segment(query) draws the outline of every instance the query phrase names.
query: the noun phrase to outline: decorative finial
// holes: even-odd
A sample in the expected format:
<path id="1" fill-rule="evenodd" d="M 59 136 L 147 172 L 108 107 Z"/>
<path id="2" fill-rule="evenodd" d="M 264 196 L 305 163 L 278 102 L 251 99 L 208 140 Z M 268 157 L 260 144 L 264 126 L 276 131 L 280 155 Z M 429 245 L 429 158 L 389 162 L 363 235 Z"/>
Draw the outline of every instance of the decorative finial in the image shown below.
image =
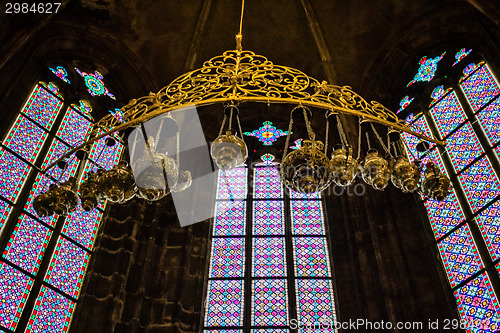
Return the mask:
<path id="1" fill-rule="evenodd" d="M 242 36 L 241 34 L 237 34 L 235 37 L 236 41 L 236 50 L 239 52 L 243 51 L 242 50 Z"/>

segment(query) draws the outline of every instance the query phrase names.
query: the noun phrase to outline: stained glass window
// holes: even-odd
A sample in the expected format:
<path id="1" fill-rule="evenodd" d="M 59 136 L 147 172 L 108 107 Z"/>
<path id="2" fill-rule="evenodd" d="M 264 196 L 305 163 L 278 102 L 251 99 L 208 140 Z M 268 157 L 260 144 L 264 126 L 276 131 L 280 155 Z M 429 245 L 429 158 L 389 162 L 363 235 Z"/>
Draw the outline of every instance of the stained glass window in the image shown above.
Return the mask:
<path id="1" fill-rule="evenodd" d="M 72 314 L 75 306 L 75 303 L 66 297 L 43 285 L 36 301 L 34 308 L 27 326 L 26 333 L 37 332 L 67 332 Z"/>
<path id="2" fill-rule="evenodd" d="M 0 262 L 0 325 L 6 328 L 14 330 L 16 327 L 29 294 L 34 280 L 18 270 L 7 264 Z"/>
<path id="3" fill-rule="evenodd" d="M 247 197 L 247 169 L 243 168 L 229 171 L 220 171 L 217 192 L 216 212 L 213 223 L 211 252 L 205 310 L 204 332 L 214 332 L 216 328 L 246 329 L 245 322 L 251 327 L 251 332 L 287 332 L 292 319 L 305 321 L 300 323 L 307 325 L 307 320 L 326 320 L 332 325 L 335 318 L 332 276 L 321 197 L 317 193 L 308 195 L 294 192 L 286 194 L 281 183 L 278 166 L 271 154 L 261 156 L 262 163 L 253 164 L 250 173 L 251 195 Z M 297 305 L 290 306 L 296 294 L 298 298 Z M 247 213 L 247 206 L 251 206 L 251 213 Z"/>
<path id="4" fill-rule="evenodd" d="M 440 55 L 434 58 L 429 58 L 425 56 L 421 58 L 419 62 L 420 66 L 417 73 L 411 81 L 406 86 L 410 86 L 417 82 L 422 82 L 431 81 L 434 77 L 437 67 L 438 62 L 443 58 L 446 53 L 446 51 Z"/>
<path id="5" fill-rule="evenodd" d="M 413 128 L 429 136 L 443 138 L 446 144 L 443 149 L 434 149 L 426 154 L 426 159 L 435 161 L 441 170 L 452 179 L 453 187 L 448 197 L 440 202 L 426 198 L 424 202 L 450 284 L 455 296 L 460 314 L 463 320 L 470 324 L 466 332 L 487 331 L 497 331 L 500 320 L 500 310 L 496 296 L 500 290 L 494 291 L 489 276 L 498 274 L 500 263 L 496 263 L 497 270 L 489 268 L 500 258 L 500 211 L 498 207 L 500 203 L 500 170 L 496 168 L 498 158 L 484 142 L 489 142 L 498 154 L 499 147 L 495 145 L 499 142 L 500 116 L 498 112 L 500 104 L 500 87 L 495 77 L 485 62 L 467 64 L 460 74 L 462 78 L 450 87 L 439 86 L 433 89 L 431 96 L 432 101 L 428 113 L 416 118 L 411 115 L 406 121 L 412 123 Z M 416 145 L 420 140 L 403 133 L 403 139 L 410 153 L 417 156 Z M 455 62 L 450 70 L 458 71 L 460 66 L 454 66 L 472 51 L 464 48 L 455 53 Z"/>
<path id="6" fill-rule="evenodd" d="M 80 161 L 73 156 L 66 159 L 67 166 L 64 170 L 56 166 L 45 172 L 40 171 L 74 147 L 86 140 L 93 126 L 90 103 L 85 100 L 72 104 L 65 102 L 59 88 L 53 83 L 40 82 L 35 87 L 0 144 L 0 227 L 3 246 L 0 258 L 0 331 L 35 332 L 67 332 L 78 297 L 87 265 L 103 213 L 104 205 L 90 212 L 83 212 L 80 207 L 66 217 L 55 216 L 39 217 L 33 209 L 33 201 L 36 196 L 48 190 L 49 186 L 75 175 Z M 117 162 L 124 147 L 118 143 L 112 147 L 106 146 L 104 138 L 92 146 L 90 155 L 104 167 L 110 168 Z M 50 69 L 61 79 L 69 83 L 67 67 L 58 66 Z M 73 101 L 75 95 L 67 99 Z"/>
<path id="7" fill-rule="evenodd" d="M 75 69 L 78 73 L 83 78 L 89 94 L 95 96 L 105 95 L 114 99 L 115 97 L 108 89 L 105 85 L 103 81 L 103 75 L 99 71 L 95 71 L 95 73 L 88 73 L 84 72 L 77 68 Z"/>

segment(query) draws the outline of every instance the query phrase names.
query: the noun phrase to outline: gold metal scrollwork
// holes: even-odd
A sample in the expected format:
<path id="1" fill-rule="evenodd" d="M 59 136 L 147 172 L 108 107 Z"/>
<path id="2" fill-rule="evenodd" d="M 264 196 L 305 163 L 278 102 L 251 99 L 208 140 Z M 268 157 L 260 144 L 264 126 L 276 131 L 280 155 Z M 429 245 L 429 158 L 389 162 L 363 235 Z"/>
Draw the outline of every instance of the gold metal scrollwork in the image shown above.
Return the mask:
<path id="1" fill-rule="evenodd" d="M 297 104 L 355 116 L 401 131 L 409 133 L 424 140 L 443 145 L 441 141 L 423 135 L 407 126 L 391 111 L 376 101 L 368 102 L 348 86 L 340 86 L 329 84 L 325 81 L 321 82 L 297 69 L 274 64 L 265 57 L 250 51 L 230 50 L 205 62 L 201 68 L 181 75 L 158 92 L 131 101 L 121 108 L 124 121 L 120 121 L 112 115 L 107 115 L 95 125 L 107 131 L 103 134 L 88 141 L 71 151 L 67 155 L 105 135 L 131 127 L 164 113 L 186 106 L 200 106 L 231 102 L 235 103 L 252 102 Z"/>

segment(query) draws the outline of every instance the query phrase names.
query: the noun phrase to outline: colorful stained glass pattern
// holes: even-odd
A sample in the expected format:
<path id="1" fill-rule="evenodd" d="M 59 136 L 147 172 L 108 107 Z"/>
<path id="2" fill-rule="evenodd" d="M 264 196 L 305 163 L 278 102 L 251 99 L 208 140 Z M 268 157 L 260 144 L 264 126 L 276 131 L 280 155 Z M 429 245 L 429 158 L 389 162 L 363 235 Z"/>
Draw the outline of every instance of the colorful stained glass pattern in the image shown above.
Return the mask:
<path id="1" fill-rule="evenodd" d="M 0 325 L 13 331 L 16 327 L 31 289 L 33 283 L 33 279 L 7 264 L 0 261 Z"/>
<path id="2" fill-rule="evenodd" d="M 243 320 L 244 293 L 242 280 L 208 280 L 208 291 L 205 310 L 205 326 L 242 326 Z"/>
<path id="3" fill-rule="evenodd" d="M 253 252 L 252 271 L 252 276 L 257 277 L 282 277 L 286 276 L 285 251 L 285 241 L 283 237 L 268 237 L 264 238 L 253 238 L 252 241 Z"/>
<path id="4" fill-rule="evenodd" d="M 283 189 L 281 184 L 279 172 L 276 167 L 254 167 L 254 198 L 259 199 L 263 199 L 282 198 L 283 194 Z"/>
<path id="5" fill-rule="evenodd" d="M 56 332 L 60 333 L 67 332 L 70 324 L 71 317 L 75 307 L 75 303 L 53 290 L 45 286 L 42 286 L 40 293 L 35 303 L 35 305 L 27 326 L 25 333 L 37 333 Z"/>
<path id="6" fill-rule="evenodd" d="M 40 149 L 47 136 L 47 132 L 36 125 L 23 115 L 19 115 L 4 141 L 4 145 L 20 155 L 21 157 L 30 162 L 33 163 L 38 155 Z"/>
<path id="7" fill-rule="evenodd" d="M 57 136 L 72 147 L 75 147 L 84 142 L 87 138 L 92 128 L 92 123 L 87 119 L 79 113 L 72 108 L 69 108 L 64 117 L 58 131 L 57 130 L 56 136 Z"/>
<path id="8" fill-rule="evenodd" d="M 460 129 L 453 133 L 446 141 L 446 149 L 453 162 L 453 165 L 457 173 L 470 163 L 476 158 L 484 152 L 478 139 L 470 123 L 465 123 Z"/>
<path id="9" fill-rule="evenodd" d="M 425 56 L 421 58 L 419 62 L 420 66 L 417 73 L 411 81 L 407 85 L 407 87 L 417 82 L 426 82 L 431 81 L 434 77 L 438 62 L 443 58 L 446 53 L 444 51 L 441 55 L 434 58 L 429 58 Z"/>
<path id="10" fill-rule="evenodd" d="M 293 244 L 294 264 L 295 277 L 330 277 L 331 275 L 329 260 L 329 256 L 327 252 L 327 247 L 326 238 L 322 237 L 293 237 L 292 240 Z"/>
<path id="11" fill-rule="evenodd" d="M 406 145 L 410 152 L 407 152 L 408 158 L 412 161 L 420 156 L 420 154 L 416 148 L 421 139 L 415 136 L 409 134 L 403 131 L 402 137 Z M 410 124 L 412 129 L 429 137 L 433 137 L 431 133 L 427 122 L 424 116 L 422 115 L 415 120 L 415 121 Z M 409 121 L 413 121 L 413 118 Z"/>
<path id="12" fill-rule="evenodd" d="M 110 147 L 105 144 L 106 138 L 110 136 L 106 136 L 96 141 L 93 145 L 89 155 L 89 158 L 94 161 L 97 161 L 100 166 L 105 169 L 109 170 L 118 163 L 122 152 L 124 148 L 124 145 L 118 143 Z M 101 134 L 102 132 L 98 133 Z"/>
<path id="13" fill-rule="evenodd" d="M 216 204 L 216 215 L 214 219 L 214 223 L 213 236 L 237 236 L 245 234 L 246 216 L 246 201 L 218 201 Z"/>
<path id="14" fill-rule="evenodd" d="M 487 103 L 500 92 L 500 86 L 493 74 L 487 65 L 485 64 L 460 83 L 461 88 L 466 96 L 469 103 L 474 111 L 478 111 L 481 107 Z M 463 72 L 466 72 L 465 68 Z"/>
<path id="15" fill-rule="evenodd" d="M 457 64 L 467 56 L 472 50 L 473 49 L 466 50 L 465 48 L 461 48 L 455 55 L 455 57 L 456 61 L 451 65 L 454 66 Z"/>
<path id="16" fill-rule="evenodd" d="M 251 333 L 287 333 L 290 332 L 286 329 L 253 329 L 252 328 Z"/>
<path id="17" fill-rule="evenodd" d="M 91 250 L 95 240 L 99 226 L 100 221 L 102 216 L 102 212 L 96 209 L 88 212 L 84 211 L 79 204 L 76 210 L 69 214 L 65 221 L 62 233 L 88 249 Z"/>
<path id="18" fill-rule="evenodd" d="M 424 202 L 436 240 L 438 240 L 449 232 L 458 225 L 465 220 L 465 217 L 461 207 L 458 201 L 454 190 L 453 189 L 444 201 L 437 201 L 429 198 Z"/>
<path id="19" fill-rule="evenodd" d="M 111 98 L 115 99 L 115 96 L 111 93 L 110 93 L 108 89 L 105 85 L 103 81 L 103 76 L 100 72 L 96 70 L 95 73 L 88 73 L 84 72 L 77 68 L 74 69 L 80 74 L 80 76 L 83 78 L 88 89 L 89 94 L 93 96 L 98 96 L 105 95 Z"/>
<path id="20" fill-rule="evenodd" d="M 55 249 L 47 272 L 45 277 L 45 281 L 62 291 L 75 298 L 77 297 L 82 283 L 89 257 L 89 253 L 62 237 L 60 237 Z"/>
<path id="21" fill-rule="evenodd" d="M 313 279 L 297 279 L 295 283 L 297 295 L 296 297 L 297 301 L 298 321 L 300 321 L 301 325 L 312 325 L 322 323 L 326 326 L 328 323 L 332 328 L 336 317 L 334 306 L 333 289 L 331 280 Z"/>
<path id="22" fill-rule="evenodd" d="M 279 137 L 286 136 L 288 133 L 288 131 L 284 131 L 276 128 L 270 121 L 265 121 L 262 126 L 258 129 L 251 132 L 244 132 L 244 135 L 256 137 L 260 141 L 266 146 L 272 145 Z"/>
<path id="23" fill-rule="evenodd" d="M 323 223 L 323 213 L 321 203 L 321 201 L 305 201 L 293 200 L 291 204 L 292 230 L 292 234 L 297 235 L 324 235 L 325 231 Z"/>
<path id="24" fill-rule="evenodd" d="M 4 149 L 0 148 L 0 182 L 3 186 L 0 186 L 0 195 L 9 200 L 15 202 L 20 191 L 29 173 L 30 169 L 28 165 Z"/>
<path id="25" fill-rule="evenodd" d="M 491 256 L 494 261 L 500 258 L 500 201 L 497 201 L 483 211 L 476 217 L 476 221 L 480 229 L 486 243 Z"/>
<path id="26" fill-rule="evenodd" d="M 449 280 L 452 287 L 453 288 L 476 272 L 483 268 L 483 265 L 480 258 L 475 244 L 472 238 L 468 225 L 464 225 L 438 243 L 438 245 Z"/>
<path id="27" fill-rule="evenodd" d="M 8 203 L 2 200 L 0 200 L 0 235 L 1 233 L 4 225 L 9 215 L 12 208 L 12 206 Z"/>
<path id="28" fill-rule="evenodd" d="M 207 333 L 243 333 L 243 331 L 242 330 L 238 330 L 234 329 L 235 330 L 229 329 L 222 329 L 220 330 L 205 330 L 202 332 Z"/>
<path id="29" fill-rule="evenodd" d="M 22 110 L 22 113 L 26 114 L 32 119 L 48 130 L 50 130 L 59 111 L 63 104 L 63 102 L 46 90 L 40 85 L 37 85 L 34 89 L 28 100 Z"/>
<path id="30" fill-rule="evenodd" d="M 459 175 L 459 179 L 468 200 L 474 212 L 475 212 L 481 208 L 490 201 L 500 194 L 500 183 L 493 170 L 487 157 L 483 157 L 483 158 L 468 168 Z"/>
<path id="31" fill-rule="evenodd" d="M 405 96 L 400 102 L 400 107 L 396 113 L 399 113 L 409 106 L 414 99 L 415 98 L 410 98 L 409 96 Z"/>
<path id="32" fill-rule="evenodd" d="M 66 69 L 62 66 L 56 66 L 55 68 L 51 67 L 48 69 L 60 79 L 67 83 L 71 83 L 69 79 L 68 78 L 68 73 Z"/>
<path id="33" fill-rule="evenodd" d="M 224 278 L 243 277 L 244 273 L 245 252 L 244 239 L 242 238 L 212 238 L 212 247 L 210 263 L 210 278 Z"/>
<path id="34" fill-rule="evenodd" d="M 468 325 L 467 332 L 498 332 L 500 321 L 500 310 L 498 302 L 491 285 L 491 283 L 486 273 L 485 272 L 453 292 L 457 300 L 459 312 L 462 318 Z"/>
<path id="35" fill-rule="evenodd" d="M 44 226 L 23 213 L 20 218 L 11 235 L 11 236 L 3 253 L 3 257 L 32 274 L 36 274 L 44 253 L 49 241 L 52 232 Z"/>
<path id="36" fill-rule="evenodd" d="M 235 168 L 231 170 L 219 170 L 219 178 L 217 192 L 217 199 L 245 199 L 247 194 L 247 168 Z"/>
<path id="37" fill-rule="evenodd" d="M 47 173 L 54 178 L 62 182 L 67 180 L 71 176 L 75 174 L 78 165 L 78 161 L 74 155 L 66 159 L 67 165 L 65 169 L 60 169 L 57 165 L 48 170 Z M 61 141 L 55 138 L 51 144 L 49 151 L 42 165 L 42 168 L 45 168 L 52 163 L 68 152 L 71 148 Z"/>
<path id="38" fill-rule="evenodd" d="M 284 212 L 283 201 L 279 200 L 270 200 L 260 201 L 253 201 L 253 222 L 252 226 L 254 235 L 284 235 L 285 230 L 284 221 Z"/>
<path id="39" fill-rule="evenodd" d="M 288 301 L 286 280 L 279 279 L 273 280 L 266 279 L 264 280 L 252 280 L 252 326 L 284 326 L 288 324 L 288 318 L 287 299 Z"/>
<path id="40" fill-rule="evenodd" d="M 321 193 L 319 192 L 309 193 L 304 193 L 298 192 L 291 190 L 289 190 L 289 192 L 290 198 L 295 199 L 308 199 L 306 200 L 313 199 L 320 199 L 321 197 Z"/>
<path id="41" fill-rule="evenodd" d="M 441 137 L 444 138 L 453 130 L 465 121 L 467 120 L 465 113 L 461 105 L 455 92 L 453 92 L 445 96 L 429 110 L 438 128 Z"/>
<path id="42" fill-rule="evenodd" d="M 58 215 L 54 215 L 46 217 L 39 217 L 35 211 L 33 207 L 33 202 L 36 196 L 49 190 L 49 186 L 54 183 L 54 181 L 40 173 L 37 176 L 33 185 L 30 189 L 29 195 L 24 207 L 25 210 L 35 216 L 42 221 L 52 227 L 55 227 Z"/>
<path id="43" fill-rule="evenodd" d="M 500 142 L 500 98 L 498 98 L 495 100 L 476 115 L 491 144 L 494 145 Z M 500 154 L 497 148 L 497 154 Z"/>

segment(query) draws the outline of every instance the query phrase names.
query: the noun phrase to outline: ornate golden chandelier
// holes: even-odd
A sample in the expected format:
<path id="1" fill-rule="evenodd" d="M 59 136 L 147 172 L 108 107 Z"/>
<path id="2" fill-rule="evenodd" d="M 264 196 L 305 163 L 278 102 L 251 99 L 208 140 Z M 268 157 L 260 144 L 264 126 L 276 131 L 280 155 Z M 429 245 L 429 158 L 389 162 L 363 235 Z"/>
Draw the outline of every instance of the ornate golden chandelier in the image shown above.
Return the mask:
<path id="1" fill-rule="evenodd" d="M 34 205 L 39 215 L 64 214 L 76 208 L 79 196 L 84 210 L 92 210 L 103 199 L 116 203 L 126 202 L 136 195 L 149 201 L 156 201 L 173 191 L 181 191 L 191 185 L 191 174 L 186 170 L 180 170 L 179 151 L 176 160 L 157 150 L 155 139 L 146 135 L 143 124 L 156 117 L 161 117 L 161 130 L 171 136 L 177 136 L 177 151 L 179 144 L 178 125 L 171 115 L 186 107 L 197 107 L 216 104 L 227 105 L 219 136 L 213 140 L 211 152 L 213 158 L 220 169 L 231 169 L 245 162 L 247 150 L 242 134 L 237 106 L 247 102 L 278 103 L 295 106 L 290 115 L 289 129 L 280 170 L 283 183 L 289 188 L 304 193 L 322 191 L 332 183 L 343 187 L 352 184 L 359 171 L 364 181 L 378 190 L 383 190 L 390 181 L 404 192 L 413 192 L 420 189 L 425 196 L 442 201 L 449 192 L 450 181 L 433 163 L 429 163 L 421 180 L 422 168 L 418 161 L 411 162 L 404 155 L 399 133 L 406 132 L 425 141 L 443 145 L 441 141 L 425 136 L 407 126 L 391 111 L 376 101 L 368 102 L 347 86 L 339 86 L 320 81 L 294 68 L 274 64 L 265 57 L 243 49 L 241 32 L 244 4 L 243 0 L 239 32 L 236 36 L 236 49 L 227 51 L 205 62 L 202 67 L 181 75 L 159 91 L 131 101 L 121 108 L 122 119 L 109 115 L 98 121 L 95 126 L 94 134 L 89 140 L 65 154 L 60 161 L 74 153 L 83 156 L 93 142 L 114 133 L 124 133 L 126 129 L 136 128 L 143 133 L 146 153 L 134 164 L 143 166 L 133 172 L 129 163 L 122 161 L 112 169 L 84 175 L 85 181 L 78 187 L 76 179 L 71 179 L 65 183 L 53 187 L 36 198 Z M 300 114 L 305 122 L 308 136 L 300 148 L 287 154 L 294 114 Z M 353 145 L 349 144 L 344 132 L 340 115 L 358 117 L 357 157 L 353 157 Z M 311 126 L 311 109 L 325 112 L 326 135 L 325 141 L 317 140 Z M 340 141 L 333 149 L 333 153 L 328 157 L 328 135 L 330 122 L 335 123 Z M 385 144 L 373 124 L 379 124 L 387 129 L 388 140 Z M 366 136 L 367 152 L 361 159 L 362 132 Z M 233 129 L 233 117 L 237 120 L 239 133 Z M 224 133 L 226 117 L 230 118 Z M 57 161 L 47 168 L 57 165 Z M 129 151 L 136 148 L 129 146 Z"/>

